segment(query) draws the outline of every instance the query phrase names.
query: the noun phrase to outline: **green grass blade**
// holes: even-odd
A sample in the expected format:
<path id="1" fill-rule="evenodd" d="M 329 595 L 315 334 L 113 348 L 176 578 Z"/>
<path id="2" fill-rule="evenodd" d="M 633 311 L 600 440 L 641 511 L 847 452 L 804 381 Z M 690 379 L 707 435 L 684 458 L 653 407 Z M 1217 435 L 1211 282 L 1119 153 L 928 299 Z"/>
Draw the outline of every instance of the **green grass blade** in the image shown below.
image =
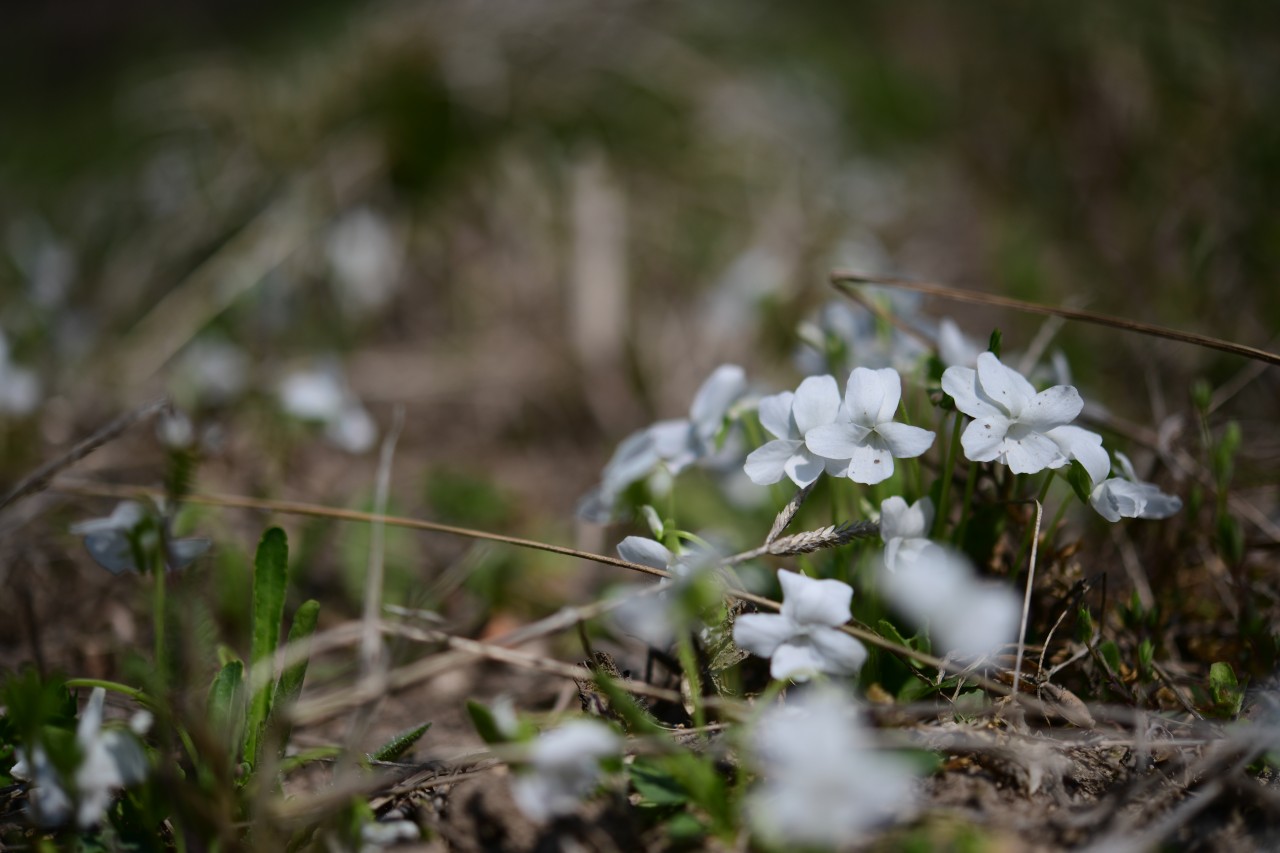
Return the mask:
<path id="1" fill-rule="evenodd" d="M 243 722 L 244 716 L 241 708 L 244 667 L 243 662 L 235 660 L 225 664 L 215 677 L 210 687 L 208 698 L 208 711 L 210 720 L 217 731 L 226 733 L 229 750 L 233 751 L 240 744 L 241 738 L 240 726 Z M 236 757 L 232 754 L 232 762 L 235 763 Z"/>
<path id="2" fill-rule="evenodd" d="M 255 556 L 253 590 L 253 611 L 251 665 L 272 658 L 278 646 L 283 615 L 287 575 L 288 546 L 285 532 L 276 526 L 264 532 Z M 257 765 L 261 737 L 271 710 L 274 685 L 269 683 L 252 696 L 246 727 L 244 756 L 251 766 Z"/>
<path id="3" fill-rule="evenodd" d="M 368 755 L 369 761 L 395 761 L 411 748 L 425 733 L 432 724 L 428 722 L 402 733 L 398 734 L 376 751 Z"/>
<path id="4" fill-rule="evenodd" d="M 277 683 L 271 709 L 273 714 L 289 707 L 296 702 L 301 693 L 309 661 L 309 655 L 283 671 Z M 319 604 L 317 600 L 312 599 L 303 603 L 295 612 L 288 637 L 288 645 L 304 642 L 314 633 L 318 621 Z M 282 757 L 288 744 L 291 728 L 286 721 L 281 727 L 280 753 Z"/>

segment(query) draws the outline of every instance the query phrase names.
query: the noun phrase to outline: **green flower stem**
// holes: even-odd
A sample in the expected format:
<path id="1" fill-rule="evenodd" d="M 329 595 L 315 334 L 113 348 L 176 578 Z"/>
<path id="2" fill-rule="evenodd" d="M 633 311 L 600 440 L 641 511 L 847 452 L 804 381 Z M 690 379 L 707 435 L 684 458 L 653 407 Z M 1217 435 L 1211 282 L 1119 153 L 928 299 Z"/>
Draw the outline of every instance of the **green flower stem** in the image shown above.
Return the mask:
<path id="1" fill-rule="evenodd" d="M 949 499 L 951 483 L 954 476 L 957 459 L 956 449 L 959 444 L 962 424 L 961 413 L 957 412 L 953 414 L 954 420 L 950 440 L 946 449 L 941 481 L 938 507 L 935 516 L 933 529 L 931 533 L 932 538 L 939 538 L 949 513 Z"/>
<path id="2" fill-rule="evenodd" d="M 157 702 L 144 691 L 121 683 L 107 680 L 90 678 L 70 678 L 65 681 L 65 686 L 69 688 L 102 688 L 106 690 L 124 695 L 144 706 L 153 709 L 158 707 Z"/>
<path id="3" fill-rule="evenodd" d="M 165 618 L 166 614 L 166 575 L 167 571 L 161 551 L 155 551 L 153 557 L 153 630 L 155 641 L 155 668 L 163 686 L 167 684 L 168 672 L 166 646 Z"/>
<path id="4" fill-rule="evenodd" d="M 691 636 L 686 632 L 682 632 L 678 644 L 678 657 L 689 684 L 694 724 L 697 729 L 706 726 L 706 716 L 703 702 L 701 680 L 697 662 L 697 658 L 694 652 Z"/>
<path id="5" fill-rule="evenodd" d="M 961 510 L 961 517 L 952 543 L 962 547 L 970 516 L 973 496 L 975 489 L 978 470 L 978 463 L 969 462 L 964 495 Z"/>

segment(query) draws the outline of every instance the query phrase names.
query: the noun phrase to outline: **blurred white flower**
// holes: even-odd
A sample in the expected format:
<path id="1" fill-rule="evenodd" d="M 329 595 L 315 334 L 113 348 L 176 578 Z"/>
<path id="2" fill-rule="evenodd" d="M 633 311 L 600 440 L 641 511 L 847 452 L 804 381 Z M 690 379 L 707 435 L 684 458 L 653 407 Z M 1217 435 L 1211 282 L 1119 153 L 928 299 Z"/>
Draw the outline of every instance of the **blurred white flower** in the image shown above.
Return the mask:
<path id="1" fill-rule="evenodd" d="M 618 555 L 627 561 L 670 571 L 673 577 L 659 581 L 663 591 L 647 595 L 633 596 L 613 610 L 612 620 L 620 630 L 655 648 L 662 649 L 670 645 L 678 633 L 690 627 L 691 617 L 679 598 L 689 584 L 700 576 L 702 570 L 710 566 L 716 556 L 705 550 L 676 554 L 655 540 L 637 536 L 627 536 L 617 547 Z M 633 594 L 640 588 L 633 585 L 623 589 L 622 594 Z"/>
<path id="2" fill-rule="evenodd" d="M 711 461 L 717 452 L 716 440 L 733 405 L 745 395 L 747 388 L 744 369 L 735 365 L 722 365 L 702 384 L 694 398 L 688 418 L 661 421 L 629 435 L 618 447 L 603 471 L 601 483 L 579 502 L 577 514 L 586 520 L 601 523 L 611 520 L 617 499 L 630 485 L 648 477 L 661 468 L 674 476 L 693 463 Z"/>
<path id="3" fill-rule="evenodd" d="M 531 745 L 528 756 L 529 768 L 512 781 L 512 791 L 516 804 L 525 816 L 534 821 L 541 822 L 574 812 L 582 798 L 595 788 L 601 775 L 600 760 L 619 753 L 621 743 L 617 735 L 604 724 L 588 720 L 574 720 L 557 729 L 542 735 Z"/>
<path id="4" fill-rule="evenodd" d="M 40 826 L 53 827 L 65 824 L 74 810 L 76 824 L 83 830 L 98 824 L 119 790 L 144 780 L 148 770 L 145 752 L 133 734 L 117 729 L 101 730 L 105 690 L 95 687 L 81 716 L 75 737 L 82 759 L 75 773 L 73 787 L 68 791 L 39 743 L 33 747 L 30 762 L 21 748 L 17 749 L 18 760 L 10 772 L 14 777 L 32 782 L 31 804 L 35 821 Z"/>
<path id="5" fill-rule="evenodd" d="M 860 670 L 867 657 L 866 648 L 856 639 L 838 629 L 851 619 L 850 604 L 854 590 L 847 584 L 836 580 L 815 580 L 787 570 L 779 570 L 776 574 L 784 592 L 780 614 L 748 614 L 740 616 L 734 622 L 733 637 L 736 644 L 752 654 L 771 659 L 770 675 L 777 680 L 792 678 L 804 682 L 815 672 L 837 675 L 854 675 Z"/>
<path id="6" fill-rule="evenodd" d="M 403 262 L 403 247 L 386 217 L 368 208 L 359 208 L 344 213 L 332 227 L 325 249 L 344 308 L 355 313 L 370 313 L 385 306 L 394 294 Z"/>
<path id="7" fill-rule="evenodd" d="M 805 435 L 813 428 L 832 424 L 838 415 L 841 401 L 837 383 L 832 376 L 806 377 L 794 393 L 789 391 L 762 398 L 759 404 L 759 418 L 762 426 L 776 437 L 747 456 L 744 469 L 749 478 L 758 485 L 774 484 L 787 475 L 797 486 L 803 487 L 813 483 L 821 473 L 839 474 L 849 467 L 847 460 L 827 459 L 810 452 L 805 445 Z"/>
<path id="8" fill-rule="evenodd" d="M 903 371 L 911 370 L 927 352 L 921 341 L 893 326 L 885 331 L 878 328 L 873 314 L 846 301 L 833 301 L 823 306 L 815 318 L 801 323 L 796 333 L 804 346 L 797 359 L 800 369 L 809 374 L 847 370 L 856 365 L 871 368 L 891 367 Z M 890 295 L 889 310 L 904 321 L 915 325 L 918 300 L 904 293 Z"/>
<path id="9" fill-rule="evenodd" d="M 849 460 L 848 467 L 839 473 L 860 483 L 873 484 L 881 482 L 894 474 L 894 458 L 912 458 L 922 455 L 933 443 L 934 432 L 893 421 L 901 396 L 901 377 L 892 367 L 875 370 L 859 367 L 850 374 L 843 403 L 835 423 L 810 429 L 805 436 L 805 443 L 810 452 L 829 459 Z"/>
<path id="10" fill-rule="evenodd" d="M 39 380 L 33 371 L 14 364 L 10 361 L 8 343 L 4 335 L 0 331 L 0 416 L 8 415 L 22 417 L 31 414 L 39 405 L 41 398 L 41 390 Z"/>
<path id="11" fill-rule="evenodd" d="M 769 840 L 807 846 L 838 847 L 855 840 L 860 834 L 911 809 L 914 796 L 913 773 L 909 764 L 875 747 L 869 732 L 861 725 L 853 699 L 840 691 L 829 688 L 804 693 L 797 701 L 771 707 L 752 730 L 753 760 L 763 779 L 745 800 L 745 812 L 758 833 Z"/>
<path id="12" fill-rule="evenodd" d="M 144 552 L 151 553 L 159 544 L 164 547 L 166 567 L 171 571 L 181 570 L 209 551 L 213 543 L 207 538 L 172 539 L 167 533 L 158 541 L 152 537 L 159 537 L 160 523 L 148 529 L 141 527 L 148 515 L 143 505 L 134 501 L 121 501 L 108 517 L 88 520 L 71 525 L 70 531 L 73 535 L 82 536 L 90 556 L 101 566 L 116 576 L 126 571 L 139 572 L 138 555 L 135 549 L 135 542 Z"/>
<path id="13" fill-rule="evenodd" d="M 944 371 L 941 386 L 954 400 L 958 410 L 974 419 L 965 430 L 961 438 L 966 457 L 975 462 L 998 461 L 1009 466 L 1014 473 L 1033 473 L 1067 464 L 1068 458 L 1049 432 L 1070 423 L 1081 411 L 1083 402 L 1074 387 L 1061 385 L 1039 392 L 1019 373 L 1001 363 L 992 352 L 984 352 L 977 357 L 977 369 L 953 366 Z"/>
<path id="14" fill-rule="evenodd" d="M 899 563 L 914 562 L 922 552 L 933 544 L 928 538 L 934 519 L 935 510 L 930 497 L 922 497 L 909 507 L 903 497 L 895 496 L 883 501 L 881 505 L 880 528 L 881 536 L 885 546 L 884 565 L 891 571 L 895 571 Z"/>
<path id="15" fill-rule="evenodd" d="M 240 347 L 222 339 L 205 337 L 198 339 L 183 351 L 175 366 L 174 380 L 180 388 L 189 388 L 196 401 L 218 405 L 229 402 L 240 396 L 247 384 L 249 358 Z"/>
<path id="16" fill-rule="evenodd" d="M 953 550 L 935 544 L 923 550 L 914 561 L 899 560 L 895 570 L 880 572 L 881 589 L 892 606 L 920 626 L 927 626 L 936 645 L 962 657 L 975 657 L 989 654 L 1014 639 L 1020 621 L 1021 607 L 1019 597 L 1008 587 L 979 580 L 967 558 Z"/>
<path id="17" fill-rule="evenodd" d="M 406 819 L 382 820 L 369 821 L 361 826 L 361 852 L 381 850 L 386 847 L 414 842 L 420 840 L 421 832 L 416 823 Z"/>
<path id="18" fill-rule="evenodd" d="M 950 318 L 943 318 L 939 325 L 937 339 L 939 359 L 948 367 L 955 366 L 974 368 L 983 348 L 969 339 Z"/>
<path id="19" fill-rule="evenodd" d="M 340 373 L 334 366 L 295 371 L 285 376 L 278 388 L 279 401 L 286 412 L 299 419 L 324 424 L 326 437 L 338 447 L 352 454 L 366 453 L 377 442 L 377 428 L 372 418 L 347 386 Z"/>
<path id="20" fill-rule="evenodd" d="M 1116 522 L 1123 517 L 1131 518 L 1162 519 L 1170 517 L 1181 509 L 1182 503 L 1179 497 L 1164 493 L 1154 484 L 1140 480 L 1137 476 L 1130 460 L 1124 453 L 1117 451 L 1115 455 L 1123 476 L 1100 481 L 1096 478 L 1090 497 L 1090 505 L 1109 522 Z"/>

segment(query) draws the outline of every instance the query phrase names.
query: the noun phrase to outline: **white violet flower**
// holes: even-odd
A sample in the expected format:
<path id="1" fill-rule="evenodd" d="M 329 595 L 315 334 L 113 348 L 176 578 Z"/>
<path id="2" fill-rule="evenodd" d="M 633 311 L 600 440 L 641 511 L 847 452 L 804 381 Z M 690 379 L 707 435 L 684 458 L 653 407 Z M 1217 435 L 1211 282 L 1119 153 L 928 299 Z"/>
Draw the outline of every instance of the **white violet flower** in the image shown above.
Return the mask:
<path id="1" fill-rule="evenodd" d="M 579 502 L 577 514 L 586 520 L 601 523 L 610 521 L 618 498 L 630 485 L 648 477 L 662 465 L 671 474 L 678 474 L 689 465 L 712 458 L 716 451 L 716 440 L 732 407 L 747 393 L 745 371 L 737 365 L 722 365 L 701 385 L 693 400 L 688 418 L 665 420 L 633 433 L 621 442 L 604 469 L 601 483 Z"/>
<path id="2" fill-rule="evenodd" d="M 672 579 L 661 579 L 658 585 L 663 591 L 650 592 L 643 587 L 629 586 L 621 594 L 632 596 L 618 606 L 611 619 L 619 629 L 654 648 L 662 649 L 670 645 L 678 632 L 689 628 L 690 616 L 680 599 L 680 594 L 712 563 L 714 555 L 705 549 L 676 554 L 656 540 L 637 536 L 627 536 L 617 547 L 618 555 L 627 561 L 670 571 Z"/>
<path id="3" fill-rule="evenodd" d="M 913 796 L 913 771 L 908 763 L 877 748 L 858 717 L 855 702 L 841 691 L 829 688 L 805 692 L 798 700 L 768 709 L 752 730 L 753 758 L 763 780 L 746 798 L 745 810 L 756 830 L 767 839 L 807 846 L 838 847 L 856 839 L 861 833 L 910 809 Z"/>
<path id="4" fill-rule="evenodd" d="M 937 337 L 938 355 L 943 364 L 949 367 L 954 366 L 973 368 L 982 350 L 963 333 L 955 322 L 948 318 L 944 318 L 940 321 Z"/>
<path id="5" fill-rule="evenodd" d="M 889 571 L 895 571 L 899 563 L 914 562 L 924 550 L 934 544 L 927 538 L 934 520 L 935 510 L 930 497 L 922 497 L 909 507 L 902 497 L 894 496 L 883 501 L 881 505 L 880 530 L 885 547 L 884 562 Z"/>
<path id="6" fill-rule="evenodd" d="M 1121 477 L 1105 479 L 1099 482 L 1097 477 L 1090 496 L 1090 505 L 1108 521 L 1115 522 L 1124 517 L 1131 518 L 1162 519 L 1170 517 L 1181 509 L 1182 503 L 1179 497 L 1164 493 L 1156 485 L 1139 479 L 1130 460 L 1124 453 L 1117 451 L 1115 456 L 1122 473 Z"/>
<path id="7" fill-rule="evenodd" d="M 895 571 L 885 571 L 880 574 L 881 588 L 890 604 L 918 625 L 927 626 L 936 644 L 948 652 L 964 657 L 976 657 L 989 654 L 1015 638 L 1021 614 L 1019 597 L 1009 587 L 979 580 L 967 558 L 960 553 L 938 545 L 923 550 L 915 561 L 899 561 Z"/>
<path id="8" fill-rule="evenodd" d="M 934 432 L 892 421 L 901 399 L 901 377 L 892 367 L 875 370 L 860 367 L 853 370 L 847 383 L 845 396 L 836 423 L 811 428 L 804 437 L 808 450 L 824 458 L 850 460 L 842 474 L 861 484 L 880 483 L 894 473 L 894 458 L 912 458 L 922 455 L 933 443 Z"/>
<path id="9" fill-rule="evenodd" d="M 734 642 L 743 649 L 758 656 L 771 658 L 770 674 L 775 679 L 793 678 L 804 682 L 815 672 L 844 676 L 858 674 L 867 656 L 866 648 L 856 639 L 838 629 L 851 619 L 852 586 L 836 580 L 815 580 L 787 570 L 779 570 L 777 576 L 783 590 L 784 600 L 779 614 L 745 614 L 735 620 L 733 632 Z"/>
<path id="10" fill-rule="evenodd" d="M 1049 432 L 1070 423 L 1082 411 L 1083 402 L 1075 388 L 1061 384 L 1039 392 L 1018 372 L 1002 364 L 993 353 L 985 352 L 978 356 L 976 370 L 957 366 L 949 367 L 943 374 L 942 387 L 953 399 L 958 410 L 974 419 L 965 430 L 961 438 L 966 457 L 973 462 L 999 461 L 1015 473 L 1033 473 L 1067 464 L 1068 456 Z"/>
<path id="11" fill-rule="evenodd" d="M 761 425 L 776 437 L 747 456 L 744 469 L 748 477 L 758 485 L 774 484 L 787 475 L 799 488 L 810 485 L 825 471 L 833 475 L 842 473 L 849 466 L 847 461 L 825 458 L 811 452 L 805 445 L 805 435 L 813 428 L 832 424 L 838 415 L 841 401 L 837 383 L 832 376 L 806 377 L 794 393 L 789 391 L 762 398 L 759 404 L 759 417 Z"/>
<path id="12" fill-rule="evenodd" d="M 83 830 L 98 824 L 119 790 L 144 780 L 148 771 L 146 755 L 134 735 L 118 729 L 101 730 L 105 692 L 104 688 L 94 688 L 77 727 L 76 741 L 81 754 L 81 762 L 75 773 L 73 789 L 67 789 L 39 743 L 32 748 L 30 760 L 21 748 L 17 749 L 18 760 L 10 772 L 14 777 L 32 782 L 31 804 L 36 824 L 52 828 L 64 824 L 74 812 L 76 824 Z"/>
<path id="13" fill-rule="evenodd" d="M 370 415 L 346 384 L 339 370 L 334 365 L 325 367 L 296 371 L 287 375 L 279 384 L 278 395 L 282 406 L 287 413 L 300 420 L 318 422 L 324 426 L 326 438 L 345 452 L 361 455 L 371 449 L 377 441 L 377 427 Z"/>
<path id="14" fill-rule="evenodd" d="M 530 747 L 528 770 L 515 778 L 512 783 L 513 796 L 518 807 L 531 821 L 542 822 L 574 812 L 581 799 L 595 788 L 601 775 L 599 760 L 618 754 L 620 747 L 619 737 L 604 724 L 587 720 L 574 720 L 557 729 L 540 736 Z"/>

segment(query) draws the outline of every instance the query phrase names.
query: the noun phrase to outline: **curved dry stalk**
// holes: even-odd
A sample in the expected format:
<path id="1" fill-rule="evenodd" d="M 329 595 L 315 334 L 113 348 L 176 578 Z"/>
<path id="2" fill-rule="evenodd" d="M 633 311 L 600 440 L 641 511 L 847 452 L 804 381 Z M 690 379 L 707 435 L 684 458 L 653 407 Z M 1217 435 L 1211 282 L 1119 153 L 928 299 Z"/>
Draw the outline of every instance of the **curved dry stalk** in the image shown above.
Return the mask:
<path id="1" fill-rule="evenodd" d="M 889 276 L 869 275 L 847 270 L 835 269 L 830 274 L 830 282 L 843 292 L 850 293 L 856 285 L 878 285 L 914 291 L 937 297 L 1074 320 L 1177 341 L 1229 353 L 1274 365 L 1280 365 L 1280 355 L 1257 348 L 1203 335 L 1135 321 L 1094 312 L 1046 305 L 1002 296 Z"/>

